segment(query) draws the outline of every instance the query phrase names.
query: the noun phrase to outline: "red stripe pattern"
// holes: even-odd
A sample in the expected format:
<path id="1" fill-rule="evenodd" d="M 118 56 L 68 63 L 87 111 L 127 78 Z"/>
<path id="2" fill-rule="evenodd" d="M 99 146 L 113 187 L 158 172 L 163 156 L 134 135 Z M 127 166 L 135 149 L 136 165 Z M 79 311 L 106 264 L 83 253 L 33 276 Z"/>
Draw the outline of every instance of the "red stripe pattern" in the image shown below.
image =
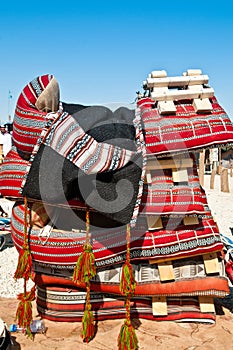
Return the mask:
<path id="1" fill-rule="evenodd" d="M 50 147 L 62 156 L 72 162 L 86 174 L 94 174 L 107 171 L 114 171 L 124 166 L 135 157 L 135 152 L 124 149 L 104 142 L 99 143 L 92 137 L 84 132 L 84 131 L 75 119 L 70 115 L 64 113 L 58 116 L 47 133 L 41 141 L 45 145 Z"/>
<path id="2" fill-rule="evenodd" d="M 13 123 L 13 128 L 12 137 L 13 143 L 20 151 L 25 152 L 30 154 L 35 146 L 40 135 L 42 130 L 46 123 L 46 115 L 47 113 L 39 111 L 35 106 L 37 100 L 40 95 L 45 89 L 49 83 L 53 79 L 53 75 L 47 74 L 46 75 L 40 76 L 34 79 L 29 83 L 25 86 L 17 101 Z"/>
<path id="3" fill-rule="evenodd" d="M 136 261 L 146 259 L 164 259 L 170 260 L 176 258 L 181 258 L 199 255 L 211 252 L 220 251 L 223 247 L 218 229 L 210 213 L 206 213 L 205 217 L 199 218 L 199 223 L 196 225 L 184 225 L 181 217 L 162 217 L 163 229 L 151 231 L 147 231 L 147 225 L 144 219 L 139 220 L 135 228 L 132 228 L 131 239 L 131 260 Z M 34 261 L 56 267 L 62 266 L 65 268 L 74 268 L 78 257 L 82 251 L 82 247 L 85 242 L 85 232 L 74 231 L 75 227 L 67 231 L 56 229 L 52 229 L 48 236 L 41 236 L 39 228 L 34 227 L 30 229 L 30 247 Z M 125 260 L 126 249 L 125 240 L 125 226 L 112 229 L 104 229 L 92 232 L 92 243 L 97 267 L 103 267 L 118 263 L 123 263 Z M 23 232 L 24 224 L 24 205 L 17 202 L 13 209 L 11 222 L 12 234 L 12 238 L 18 251 L 22 249 L 24 238 Z"/>
<path id="4" fill-rule="evenodd" d="M 5 197 L 14 198 L 18 198 L 22 197 L 20 193 L 22 181 L 24 180 L 27 169 L 29 162 L 21 157 L 17 150 L 14 145 L 8 153 L 0 167 L 0 193 Z"/>
<path id="5" fill-rule="evenodd" d="M 185 152 L 188 150 L 196 150 L 204 148 L 214 147 L 233 142 L 233 125 L 230 119 L 222 107 L 218 103 L 216 98 L 214 97 L 210 100 L 212 104 L 213 110 L 210 114 L 206 114 L 196 113 L 193 106 L 189 100 L 185 101 L 175 101 L 176 109 L 176 114 L 172 115 L 160 115 L 154 101 L 148 97 L 138 100 L 138 106 L 141 110 L 141 114 L 145 127 L 145 138 L 147 153 L 149 155 L 165 156 L 171 154 Z"/>
<path id="6" fill-rule="evenodd" d="M 193 161 L 193 168 L 187 168 L 187 176 L 188 180 L 187 183 L 174 183 L 172 173 L 172 169 L 159 169 L 150 171 L 151 177 L 151 183 L 145 183 L 143 189 L 142 200 L 140 209 L 140 213 L 156 215 L 181 214 L 203 214 L 206 212 L 207 200 L 205 192 L 201 186 L 200 186 L 198 174 L 194 155 L 189 154 Z"/>
<path id="7" fill-rule="evenodd" d="M 52 321 L 65 322 L 79 322 L 82 320 L 83 312 L 83 304 L 85 304 L 86 293 L 80 290 L 74 288 L 67 290 L 67 288 L 47 286 L 39 286 L 37 289 L 37 309 L 41 317 Z M 164 316 L 153 316 L 152 309 L 152 299 L 148 297 L 135 297 L 131 299 L 130 312 L 132 317 L 158 321 L 198 322 L 215 323 L 216 316 L 214 313 L 202 312 L 200 311 L 199 302 L 197 297 L 171 297 L 167 298 L 168 315 Z M 124 298 L 119 296 L 92 292 L 91 295 L 91 303 L 95 320 L 103 320 L 121 318 L 125 318 L 125 311 Z"/>

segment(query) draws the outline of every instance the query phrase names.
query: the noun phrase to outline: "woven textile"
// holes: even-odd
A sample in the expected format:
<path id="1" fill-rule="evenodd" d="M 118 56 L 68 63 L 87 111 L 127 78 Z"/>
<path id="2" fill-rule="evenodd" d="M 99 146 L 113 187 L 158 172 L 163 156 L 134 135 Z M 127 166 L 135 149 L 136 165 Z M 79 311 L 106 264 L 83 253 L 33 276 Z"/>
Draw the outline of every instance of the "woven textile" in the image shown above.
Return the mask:
<path id="1" fill-rule="evenodd" d="M 184 225 L 182 219 L 178 217 L 162 217 L 162 221 L 164 229 L 160 230 L 148 231 L 146 221 L 141 217 L 135 228 L 131 229 L 131 259 L 135 261 L 143 259 L 172 259 L 198 255 L 213 251 L 220 251 L 223 247 L 218 229 L 210 213 L 206 217 L 200 218 L 198 225 Z M 54 267 L 59 266 L 73 267 L 76 265 L 77 257 L 81 254 L 83 245 L 85 241 L 85 233 L 80 225 L 85 229 L 85 220 L 81 221 L 72 210 L 64 210 L 64 207 L 62 212 L 57 214 L 57 222 L 55 219 L 55 227 L 50 230 L 47 235 L 43 235 L 38 227 L 33 227 L 29 230 L 30 234 L 30 248 L 34 260 L 40 263 L 44 263 Z M 125 226 L 114 228 L 91 228 L 91 232 L 93 251 L 95 255 L 97 267 L 102 267 L 125 261 L 126 248 L 125 235 Z M 15 245 L 18 250 L 22 249 L 24 238 L 24 205 L 17 202 L 13 208 L 11 221 L 12 237 Z M 66 230 L 62 230 L 62 225 L 65 225 Z M 77 226 L 72 226 L 76 223 Z"/>
<path id="2" fill-rule="evenodd" d="M 21 179 L 21 190 L 17 197 L 25 196 L 31 199 L 42 199 L 46 202 L 57 203 L 62 203 L 67 200 L 77 197 L 112 221 L 113 226 L 129 223 L 134 227 L 138 215 L 145 169 L 145 160 L 142 156 L 144 143 L 140 117 L 136 115 L 134 110 L 122 107 L 113 112 L 109 108 L 102 106 L 86 106 L 62 103 L 59 100 L 59 87 L 53 75 L 47 74 L 34 79 L 25 86 L 17 101 L 13 123 L 13 142 L 18 151 L 22 153 L 24 159 L 30 155 L 30 160 Z M 13 195 L 5 190 L 4 195 Z M 16 175 L 12 173 L 12 179 Z M 68 114 L 72 111 L 73 115 Z"/>
<path id="3" fill-rule="evenodd" d="M 76 120 L 65 112 L 55 120 L 53 124 L 49 129 L 48 134 L 44 136 L 42 143 L 52 148 L 63 157 L 69 160 L 86 174 L 96 174 L 97 172 L 114 171 L 124 166 L 135 157 L 135 153 L 129 150 L 115 146 L 109 143 L 99 143 L 84 131 Z M 105 108 L 97 106 L 93 108 L 91 107 L 79 112 L 79 114 L 84 113 L 82 114 L 90 113 L 90 117 L 94 113 L 96 113 L 96 109 L 104 109 L 103 114 L 106 113 Z"/>
<path id="4" fill-rule="evenodd" d="M 144 183 L 141 205 L 140 212 L 147 214 L 204 214 L 206 211 L 207 201 L 205 192 L 200 185 L 196 166 L 194 156 L 190 154 L 190 157 L 194 163 L 193 168 L 187 168 L 187 182 L 175 183 L 173 179 L 173 174 L 172 169 L 159 169 L 150 171 L 151 179 L 151 183 Z"/>
<path id="5" fill-rule="evenodd" d="M 211 113 L 207 114 L 196 113 L 193 106 L 189 100 L 181 101 L 175 101 L 176 109 L 176 113 L 173 115 L 160 115 L 154 101 L 148 97 L 138 100 L 138 105 L 141 110 L 141 114 L 145 130 L 145 138 L 147 153 L 149 155 L 163 156 L 168 154 L 172 154 L 180 152 L 187 152 L 187 150 L 195 150 L 212 147 L 216 147 L 233 142 L 233 125 L 230 119 L 222 107 L 221 107 L 214 96 L 211 100 L 213 109 Z"/>
<path id="6" fill-rule="evenodd" d="M 140 296 L 203 296 L 225 297 L 229 292 L 229 288 L 224 266 L 224 260 L 219 260 L 219 275 L 210 276 L 206 274 L 202 255 L 193 258 L 179 259 L 172 261 L 174 280 L 167 280 L 166 283 L 161 281 L 157 264 L 150 264 L 146 261 L 132 264 L 136 284 L 135 295 Z M 98 269 L 95 278 L 91 280 L 91 290 L 104 293 L 110 293 L 116 295 L 120 295 L 120 280 L 122 272 L 122 265 L 115 265 Z M 69 269 L 61 268 L 54 269 L 44 265 L 34 263 L 35 281 L 38 286 L 49 285 L 67 286 L 74 287 L 75 285 L 72 281 L 73 270 Z M 80 287 L 85 287 L 85 285 L 80 285 Z"/>
<path id="7" fill-rule="evenodd" d="M 47 120 L 46 118 L 47 112 L 43 112 L 38 110 L 36 106 L 36 103 L 39 97 L 52 81 L 54 79 L 54 75 L 47 74 L 46 75 L 40 76 L 34 79 L 25 86 L 17 101 L 13 123 L 13 127 L 12 136 L 13 143 L 20 151 L 25 152 L 30 154 L 35 146 L 43 128 L 46 124 Z"/>
<path id="8" fill-rule="evenodd" d="M 22 197 L 21 193 L 20 193 L 22 182 L 24 179 L 27 168 L 29 164 L 29 161 L 22 158 L 14 145 L 5 158 L 3 162 L 0 166 L 0 192 L 2 196 L 14 199 L 17 199 Z"/>
<path id="9" fill-rule="evenodd" d="M 133 111 L 123 107 L 119 108 L 114 112 L 103 106 L 94 106 L 77 111 L 72 117 L 65 112 L 55 120 L 45 133 L 42 143 L 38 143 L 38 148 L 33 160 L 22 191 L 23 195 L 30 198 L 52 203 L 61 203 L 67 200 L 77 197 L 87 205 L 99 212 L 105 217 L 114 221 L 113 226 L 129 223 L 135 225 L 140 203 L 145 168 L 143 162 L 140 124 Z"/>
<path id="10" fill-rule="evenodd" d="M 86 293 L 77 289 L 72 289 L 57 287 L 47 287 L 37 287 L 37 309 L 41 317 L 49 320 L 61 322 L 78 322 L 82 320 L 83 313 L 86 297 Z M 214 323 L 216 318 L 215 313 L 201 313 L 199 305 L 198 298 L 192 297 L 174 298 L 167 298 L 168 314 L 167 316 L 153 316 L 152 311 L 152 299 L 145 297 L 135 297 L 131 299 L 130 313 L 132 318 L 143 318 L 151 320 L 160 321 L 196 322 Z M 95 320 L 103 320 L 121 318 L 125 318 L 125 313 L 124 298 L 101 293 L 91 292 L 91 300 L 92 308 Z"/>

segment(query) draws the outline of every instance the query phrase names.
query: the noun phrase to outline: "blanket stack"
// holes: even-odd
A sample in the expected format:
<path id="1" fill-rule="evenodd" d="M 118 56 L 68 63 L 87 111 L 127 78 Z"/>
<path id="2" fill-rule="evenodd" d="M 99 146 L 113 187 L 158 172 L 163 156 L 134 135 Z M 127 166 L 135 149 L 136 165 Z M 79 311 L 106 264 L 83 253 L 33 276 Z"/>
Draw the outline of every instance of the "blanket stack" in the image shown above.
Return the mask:
<path id="1" fill-rule="evenodd" d="M 200 185 L 196 162 L 198 153 L 206 148 L 219 147 L 223 144 L 232 142 L 232 124 L 225 112 L 218 103 L 214 95 L 214 90 L 208 86 L 208 76 L 202 74 L 201 70 L 187 70 L 182 76 L 174 77 L 168 77 L 166 71 L 153 71 L 143 83 L 145 93 L 139 97 L 137 102 L 144 125 L 147 160 L 147 169 L 141 206 L 141 214 L 146 216 L 148 229 L 154 237 L 155 253 L 153 258 L 149 260 L 150 265 L 156 264 L 159 271 L 161 284 L 173 284 L 175 280 L 174 267 L 178 264 L 185 269 L 187 259 L 201 259 L 206 275 L 199 287 L 195 286 L 193 277 L 186 275 L 185 280 L 193 285 L 194 290 L 186 291 L 189 296 L 198 294 L 199 306 L 199 312 L 215 312 L 214 299 L 216 291 L 215 287 L 207 293 L 202 288 L 209 278 L 219 278 L 219 282 L 225 274 L 224 269 L 219 268 L 222 247 L 218 227 L 212 216 L 204 190 Z M 168 298 L 157 290 L 157 295 L 153 299 L 153 304 L 157 314 L 168 315 Z M 183 283 L 180 289 L 172 285 L 182 300 L 186 288 Z"/>
<path id="2" fill-rule="evenodd" d="M 143 125 L 146 150 L 146 173 L 136 226 L 131 231 L 130 255 L 137 284 L 131 307 L 131 315 L 158 320 L 214 322 L 215 318 L 214 297 L 225 297 L 229 292 L 221 251 L 223 247 L 217 225 L 212 216 L 204 190 L 200 185 L 196 160 L 196 153 L 204 148 L 217 147 L 232 142 L 232 124 L 225 112 L 217 102 L 212 89 L 204 86 L 208 81 L 208 77 L 203 75 L 198 71 L 188 71 L 182 77 L 168 78 L 164 72 L 153 72 L 143 85 L 149 96 L 142 96 L 138 99 L 136 114 L 140 115 Z M 97 319 L 108 317 L 124 317 L 124 313 L 120 305 L 124 301 L 119 292 L 121 269 L 126 256 L 125 227 L 111 228 L 93 233 L 93 250 L 96 258 L 97 274 L 91 283 L 93 304 Z M 44 316 L 53 319 L 63 319 L 81 320 L 80 309 L 77 305 L 70 308 L 66 305 L 67 291 L 63 286 L 71 280 L 72 270 L 66 270 L 66 275 L 58 266 L 55 275 L 48 266 L 42 268 L 43 261 L 36 263 L 38 291 L 38 308 Z M 56 306 L 56 292 L 63 301 L 64 315 Z M 74 299 L 82 298 L 78 291 L 68 289 Z M 49 296 L 49 309 L 44 296 L 47 292 Z M 159 91 L 160 96 L 155 95 Z"/>
<path id="3" fill-rule="evenodd" d="M 218 228 L 209 209 L 205 192 L 200 185 L 196 161 L 198 152 L 203 149 L 225 145 L 233 142 L 233 126 L 229 118 L 215 98 L 213 89 L 207 86 L 208 77 L 198 70 L 190 70 L 179 77 L 167 77 L 166 71 L 153 71 L 143 84 L 145 94 L 138 96 L 136 111 L 120 107 L 115 113 L 104 107 L 96 106 L 91 107 L 59 103 L 59 94 L 57 82 L 51 74 L 36 78 L 25 87 L 17 103 L 13 127 L 14 145 L 0 167 L 0 190 L 3 196 L 15 200 L 11 222 L 12 239 L 19 252 L 25 249 L 25 236 L 32 259 L 32 277 L 36 285 L 36 296 L 38 312 L 42 317 L 57 321 L 82 321 L 87 292 L 85 283 L 75 284 L 72 277 L 78 259 L 82 253 L 86 240 L 86 213 L 89 212 L 90 226 L 90 240 L 95 260 L 96 274 L 90 281 L 90 299 L 95 320 L 125 317 L 125 299 L 120 290 L 122 267 L 126 260 L 129 248 L 126 241 L 126 231 L 130 224 L 130 258 L 136 285 L 130 304 L 131 317 L 141 317 L 160 321 L 165 320 L 204 322 L 215 323 L 214 297 L 224 297 L 230 292 L 221 253 L 223 246 Z"/>

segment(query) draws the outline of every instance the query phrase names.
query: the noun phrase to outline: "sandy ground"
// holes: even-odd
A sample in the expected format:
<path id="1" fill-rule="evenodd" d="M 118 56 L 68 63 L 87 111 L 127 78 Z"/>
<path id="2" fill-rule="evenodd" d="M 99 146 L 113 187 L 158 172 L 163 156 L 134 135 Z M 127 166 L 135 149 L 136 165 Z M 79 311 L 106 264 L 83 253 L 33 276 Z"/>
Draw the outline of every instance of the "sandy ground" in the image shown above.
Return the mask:
<path id="1" fill-rule="evenodd" d="M 178 323 L 166 321 L 161 322 L 157 322 L 145 320 L 136 320 L 135 325 L 137 335 L 139 343 L 139 350 L 150 350 L 154 349 L 163 350 L 221 350 L 230 349 L 233 342 L 233 314 L 226 309 L 223 309 L 224 315 L 218 315 L 215 325 L 192 323 Z M 80 336 L 81 324 L 79 323 L 54 322 L 45 320 L 45 324 L 47 328 L 46 334 L 36 334 L 33 341 L 29 339 L 21 333 L 12 333 L 12 339 L 13 343 L 11 350 L 75 350 L 117 350 L 117 339 L 123 320 L 112 320 L 99 322 L 97 334 L 91 342 L 87 344 L 83 342 Z M 9 324 L 13 323 L 17 306 L 17 299 L 0 299 L 0 316 L 4 318 L 5 322 Z M 36 319 L 36 310 L 34 310 L 34 315 Z"/>
<path id="2" fill-rule="evenodd" d="M 215 175 L 214 189 L 210 189 L 210 175 L 205 175 L 204 182 L 204 187 L 206 194 L 208 203 L 211 210 L 212 214 L 216 221 L 218 225 L 220 233 L 224 235 L 228 236 L 233 239 L 233 237 L 230 228 L 231 226 L 233 229 L 233 177 L 228 176 L 229 192 L 221 192 L 221 184 L 220 175 Z"/>
<path id="3" fill-rule="evenodd" d="M 143 320 L 135 320 L 135 326 L 139 344 L 139 350 L 148 350 L 152 349 L 165 350 L 223 350 L 232 348 L 233 340 L 233 314 L 227 309 L 223 308 L 221 312 L 217 314 L 215 325 L 194 323 L 158 322 Z M 98 323 L 98 330 L 94 339 L 88 344 L 83 343 L 80 336 L 81 324 L 79 323 L 54 322 L 45 320 L 45 324 L 47 328 L 46 334 L 36 334 L 34 341 L 29 339 L 20 333 L 12 333 L 12 338 L 13 344 L 11 347 L 12 350 L 20 349 L 25 350 L 69 350 L 73 349 L 82 350 L 117 350 L 117 339 L 123 320 L 115 320 L 103 321 Z M 224 193 L 220 191 L 220 176 L 216 174 L 214 190 L 210 190 L 210 176 L 205 174 L 205 182 L 204 186 L 211 211 L 217 222 L 221 233 L 232 238 L 230 227 L 233 227 L 233 215 L 232 211 L 233 197 L 233 178 L 229 178 L 230 193 Z M 15 322 L 15 313 L 18 305 L 18 301 L 14 299 L 0 298 L 0 317 L 9 325 Z M 34 311 L 33 312 L 34 318 L 37 318 L 36 305 L 33 304 Z"/>

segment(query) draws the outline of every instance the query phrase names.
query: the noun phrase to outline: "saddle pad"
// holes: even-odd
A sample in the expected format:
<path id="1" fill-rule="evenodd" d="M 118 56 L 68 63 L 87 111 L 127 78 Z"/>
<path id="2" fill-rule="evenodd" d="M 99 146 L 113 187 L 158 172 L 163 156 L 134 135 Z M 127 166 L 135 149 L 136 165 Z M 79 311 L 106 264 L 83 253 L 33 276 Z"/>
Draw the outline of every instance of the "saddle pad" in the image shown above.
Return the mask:
<path id="1" fill-rule="evenodd" d="M 41 317 L 49 320 L 61 322 L 81 322 L 83 315 L 86 297 L 86 293 L 77 289 L 70 289 L 58 287 L 37 287 L 37 310 Z M 205 323 L 215 323 L 216 315 L 213 313 L 200 312 L 199 302 L 197 297 L 167 298 L 168 316 L 153 316 L 152 311 L 152 299 L 145 297 L 135 297 L 131 299 L 131 318 L 143 318 L 151 320 L 160 321 L 196 322 Z M 91 292 L 91 301 L 93 313 L 95 321 L 120 318 L 125 318 L 125 302 L 123 297 L 117 297 L 106 294 Z"/>
<path id="2" fill-rule="evenodd" d="M 150 172 L 151 182 L 144 184 L 140 210 L 141 213 L 162 215 L 171 214 L 204 214 L 206 210 L 207 201 L 204 189 L 200 185 L 194 155 L 190 154 L 190 157 L 194 163 L 192 168 L 183 169 L 185 170 L 187 176 L 187 180 L 183 182 L 175 182 L 173 178 L 173 169 L 159 169 L 151 170 Z"/>
<path id="3" fill-rule="evenodd" d="M 40 76 L 34 79 L 26 85 L 19 96 L 16 106 L 15 113 L 13 121 L 13 129 L 12 136 L 13 144 L 21 151 L 29 154 L 32 153 L 33 149 L 36 144 L 47 121 L 46 118 L 47 112 L 40 111 L 36 106 L 37 101 L 39 97 L 48 87 L 54 79 L 55 79 L 53 75 L 47 74 L 46 75 Z M 59 99 L 57 101 L 57 108 L 58 110 Z"/>
<path id="4" fill-rule="evenodd" d="M 144 123 L 146 148 L 148 156 L 153 155 L 162 156 L 177 153 L 187 152 L 189 150 L 199 150 L 205 148 L 216 147 L 233 142 L 233 125 L 230 119 L 215 97 L 210 99 L 213 109 L 211 113 L 206 114 L 196 113 L 191 100 L 178 101 L 174 101 L 176 108 L 176 113 L 169 115 L 160 115 L 155 103 L 156 102 L 147 97 L 139 99 L 137 103 L 138 106 L 141 111 L 141 116 Z"/>
<path id="5" fill-rule="evenodd" d="M 152 265 L 147 262 L 133 263 L 132 266 L 136 283 L 135 296 L 191 296 L 204 296 L 225 297 L 229 292 L 229 288 L 224 266 L 224 260 L 219 262 L 219 275 L 208 275 L 206 274 L 202 256 L 193 258 L 181 259 L 172 261 L 173 272 L 174 276 L 174 280 L 161 281 L 159 273 L 159 269 L 157 264 Z M 39 286 L 49 286 L 53 285 L 74 287 L 76 286 L 72 281 L 73 270 L 62 268 L 55 269 L 43 264 L 33 263 L 33 269 L 35 276 L 34 282 Z M 90 287 L 93 291 L 117 295 L 121 295 L 120 290 L 120 282 L 122 271 L 122 265 L 113 265 L 112 267 L 97 269 L 97 274 L 91 281 Z M 80 284 L 79 287 L 85 288 L 85 284 Z"/>
<path id="6" fill-rule="evenodd" d="M 119 224 L 125 224 L 130 222 L 133 226 L 137 218 L 142 189 L 142 179 L 144 178 L 141 149 L 138 142 L 140 138 L 139 122 L 134 115 L 134 111 L 121 107 L 114 112 L 103 106 L 94 106 L 84 109 L 71 116 L 66 112 L 58 115 L 54 123 L 43 130 L 44 136 L 38 142 L 30 169 L 22 186 L 23 195 L 34 200 L 41 200 L 55 204 L 77 197 L 90 207 L 99 212 L 104 216 L 113 220 Z M 131 118 L 131 125 L 127 122 Z"/>
<path id="7" fill-rule="evenodd" d="M 24 180 L 28 165 L 29 165 L 29 161 L 22 158 L 14 145 L 8 153 L 0 167 L 0 191 L 1 195 L 8 198 L 14 199 L 23 198 L 20 192 L 22 183 L 23 179 Z"/>
<path id="8" fill-rule="evenodd" d="M 211 215 L 206 216 L 208 217 L 199 218 L 199 223 L 191 225 L 183 225 L 182 218 L 163 217 L 162 220 L 164 229 L 160 230 L 148 231 L 145 219 L 139 220 L 136 227 L 131 230 L 131 260 L 159 259 L 168 260 L 200 255 L 205 253 L 221 251 L 223 246 L 218 229 Z M 64 219 L 66 225 L 73 222 L 80 223 L 83 227 L 72 226 L 63 231 L 60 227 L 56 228 L 50 227 L 49 233 L 43 234 L 40 228 L 32 226 L 29 231 L 30 237 L 30 249 L 34 260 L 40 263 L 45 263 L 55 267 L 64 266 L 73 268 L 76 264 L 78 257 L 82 253 L 86 234 L 82 229 L 85 229 L 85 221 L 79 220 L 72 210 L 67 210 L 63 212 L 63 216 L 58 215 L 60 220 Z M 126 226 L 113 228 L 100 228 L 91 230 L 92 243 L 97 267 L 103 267 L 118 263 L 124 263 L 126 254 Z M 19 204 L 17 201 L 13 208 L 11 224 L 12 236 L 13 241 L 18 251 L 22 249 L 24 238 L 24 204 Z"/>

